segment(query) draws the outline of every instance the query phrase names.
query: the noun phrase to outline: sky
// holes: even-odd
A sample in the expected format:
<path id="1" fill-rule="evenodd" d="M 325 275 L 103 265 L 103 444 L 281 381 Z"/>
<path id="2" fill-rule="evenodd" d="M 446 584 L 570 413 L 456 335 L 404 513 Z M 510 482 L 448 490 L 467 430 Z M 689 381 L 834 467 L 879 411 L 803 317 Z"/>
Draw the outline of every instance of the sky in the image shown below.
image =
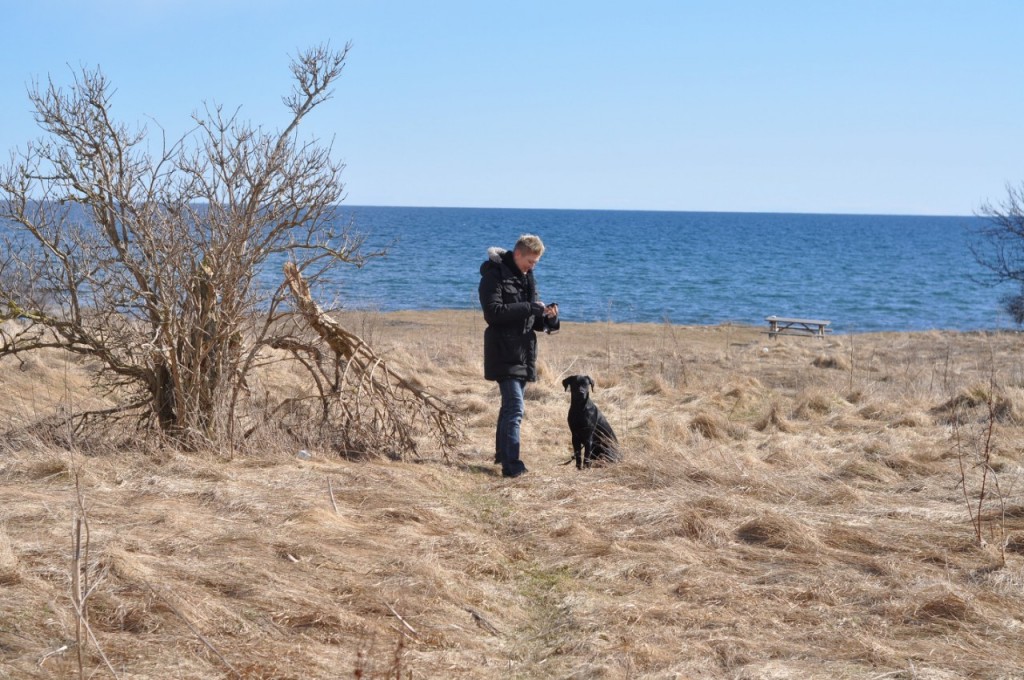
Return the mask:
<path id="1" fill-rule="evenodd" d="M 35 0 L 3 4 L 0 86 L 0 160 L 39 136 L 26 92 L 34 81 L 68 86 L 81 68 L 100 69 L 116 89 L 111 109 L 117 119 L 176 137 L 188 130 L 191 113 L 218 104 L 267 129 L 282 129 L 289 121 L 281 98 L 290 91 L 289 60 L 301 50 L 325 43 L 352 46 L 333 97 L 303 122 L 299 137 L 327 144 L 346 166 L 344 177 L 349 205 L 967 215 L 1024 181 L 1024 52 L 1020 40 L 1024 0 L 523 0 L 322 0 Z"/>

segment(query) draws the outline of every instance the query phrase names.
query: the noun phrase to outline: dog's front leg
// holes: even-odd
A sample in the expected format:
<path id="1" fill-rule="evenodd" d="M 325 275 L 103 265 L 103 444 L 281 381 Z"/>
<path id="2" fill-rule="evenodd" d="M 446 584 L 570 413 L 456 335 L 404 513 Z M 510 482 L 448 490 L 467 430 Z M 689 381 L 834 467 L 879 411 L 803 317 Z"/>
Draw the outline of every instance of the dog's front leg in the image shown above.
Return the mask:
<path id="1" fill-rule="evenodd" d="M 583 463 L 582 455 L 584 444 L 583 437 L 574 432 L 572 435 L 572 440 L 575 462 L 577 469 L 582 469 Z"/>
<path id="2" fill-rule="evenodd" d="M 594 429 L 589 429 L 586 434 L 583 440 L 583 448 L 584 452 L 583 461 L 583 467 L 591 467 L 592 462 L 594 455 L 594 443 L 595 433 Z"/>

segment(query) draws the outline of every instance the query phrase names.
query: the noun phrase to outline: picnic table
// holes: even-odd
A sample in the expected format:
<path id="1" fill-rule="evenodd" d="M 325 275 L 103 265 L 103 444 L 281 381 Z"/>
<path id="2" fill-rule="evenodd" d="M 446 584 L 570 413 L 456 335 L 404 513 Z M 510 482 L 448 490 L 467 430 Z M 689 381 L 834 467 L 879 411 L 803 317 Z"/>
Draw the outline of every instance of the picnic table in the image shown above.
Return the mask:
<path id="1" fill-rule="evenodd" d="M 794 318 L 780 317 L 772 315 L 765 318 L 769 325 L 768 336 L 773 339 L 780 335 L 793 335 L 815 337 L 824 337 L 826 333 L 831 332 L 829 320 Z"/>

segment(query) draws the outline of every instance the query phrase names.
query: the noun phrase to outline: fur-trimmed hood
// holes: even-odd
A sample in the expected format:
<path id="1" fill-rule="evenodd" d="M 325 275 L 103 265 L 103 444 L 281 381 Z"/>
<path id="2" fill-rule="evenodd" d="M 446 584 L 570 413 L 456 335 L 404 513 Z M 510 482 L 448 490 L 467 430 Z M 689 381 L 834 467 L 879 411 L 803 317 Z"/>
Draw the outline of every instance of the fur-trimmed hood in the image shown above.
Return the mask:
<path id="1" fill-rule="evenodd" d="M 511 252 L 506 249 L 495 246 L 487 248 L 487 258 L 482 264 L 480 268 L 480 272 L 482 276 L 489 268 L 496 266 L 500 268 L 504 267 L 508 269 L 510 273 L 514 274 L 519 273 L 513 270 L 513 263 L 511 260 Z"/>

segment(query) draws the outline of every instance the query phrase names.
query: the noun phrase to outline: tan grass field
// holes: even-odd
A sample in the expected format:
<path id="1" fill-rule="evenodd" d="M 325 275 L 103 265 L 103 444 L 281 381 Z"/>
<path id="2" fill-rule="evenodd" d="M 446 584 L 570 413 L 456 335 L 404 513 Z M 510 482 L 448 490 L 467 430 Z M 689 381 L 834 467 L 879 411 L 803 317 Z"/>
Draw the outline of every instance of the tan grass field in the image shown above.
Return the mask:
<path id="1" fill-rule="evenodd" d="M 504 481 L 491 461 L 498 389 L 483 379 L 479 312 L 350 313 L 343 322 L 398 365 L 465 410 L 466 440 L 448 463 L 431 450 L 418 462 L 347 461 L 320 450 L 304 461 L 284 444 L 236 457 L 128 447 L 110 448 L 39 436 L 35 421 L 103 401 L 88 391 L 90 364 L 58 355 L 0 363 L 0 424 L 11 433 L 0 446 L 0 678 L 207 678 L 902 678 L 907 679 L 1024 678 L 1024 337 L 1010 333 L 895 333 L 769 340 L 758 328 L 564 323 L 562 333 L 541 338 L 541 380 L 528 388 L 522 454 L 531 474 Z M 571 465 L 563 376 L 586 372 L 598 383 L 593 396 L 618 433 L 627 457 L 622 465 L 579 472 Z M 88 643 L 78 650 L 72 592 L 73 519 L 86 517 L 88 553 L 82 555 Z M 990 461 L 979 546 L 961 481 L 976 506 L 982 471 L 976 460 L 987 451 Z M 294 381 L 284 374 L 266 378 L 276 389 L 295 390 Z"/>

